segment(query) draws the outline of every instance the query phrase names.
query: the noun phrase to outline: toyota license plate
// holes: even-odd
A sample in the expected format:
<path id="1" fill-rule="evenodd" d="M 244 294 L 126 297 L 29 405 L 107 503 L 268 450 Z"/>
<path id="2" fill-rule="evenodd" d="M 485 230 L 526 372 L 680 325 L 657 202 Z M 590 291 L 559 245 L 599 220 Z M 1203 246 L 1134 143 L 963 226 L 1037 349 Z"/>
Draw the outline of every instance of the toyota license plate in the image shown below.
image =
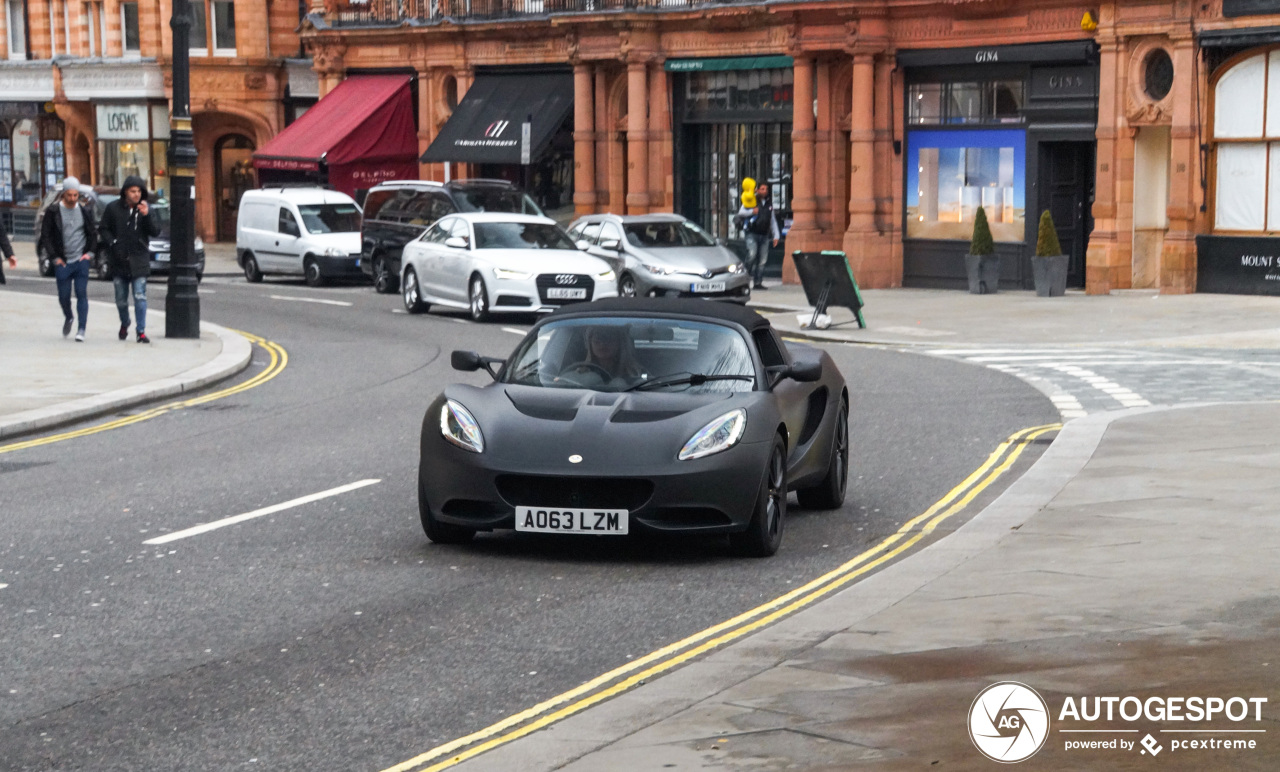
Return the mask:
<path id="1" fill-rule="evenodd" d="M 708 293 L 721 292 L 725 291 L 726 283 L 722 281 L 717 282 L 699 282 L 691 285 L 691 291 L 697 293 Z"/>
<path id="2" fill-rule="evenodd" d="M 547 508 L 518 506 L 516 510 L 515 526 L 517 531 L 543 533 L 569 533 L 603 535 L 626 535 L 628 531 L 628 510 L 618 509 Z"/>
<path id="3" fill-rule="evenodd" d="M 586 299 L 586 288 L 548 288 L 547 293 L 548 299 Z"/>
<path id="4" fill-rule="evenodd" d="M 170 253 L 166 252 L 159 252 L 155 254 L 155 260 L 161 262 L 165 262 L 170 260 Z"/>

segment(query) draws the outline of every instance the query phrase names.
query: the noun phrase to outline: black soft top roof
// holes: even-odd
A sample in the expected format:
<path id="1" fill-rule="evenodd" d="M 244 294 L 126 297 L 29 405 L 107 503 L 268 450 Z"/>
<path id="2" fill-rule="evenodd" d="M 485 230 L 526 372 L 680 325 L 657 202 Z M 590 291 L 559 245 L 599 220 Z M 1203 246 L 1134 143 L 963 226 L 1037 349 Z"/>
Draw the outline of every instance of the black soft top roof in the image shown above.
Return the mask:
<path id="1" fill-rule="evenodd" d="M 637 315 L 676 315 L 702 317 L 738 324 L 749 330 L 769 326 L 768 320 L 753 310 L 735 303 L 705 300 L 696 298 L 608 298 L 590 302 L 563 306 L 550 314 L 552 318 L 579 316 L 632 314 Z"/>

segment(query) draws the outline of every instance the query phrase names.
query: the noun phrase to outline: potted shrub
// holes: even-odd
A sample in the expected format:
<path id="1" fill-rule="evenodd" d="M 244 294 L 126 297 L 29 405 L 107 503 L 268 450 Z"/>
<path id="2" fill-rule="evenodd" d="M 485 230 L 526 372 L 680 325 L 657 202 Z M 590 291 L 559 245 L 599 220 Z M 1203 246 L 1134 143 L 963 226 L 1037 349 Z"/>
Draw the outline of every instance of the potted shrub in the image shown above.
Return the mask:
<path id="1" fill-rule="evenodd" d="M 976 215 L 969 253 L 966 257 L 966 266 L 970 294 L 988 294 L 997 292 L 1000 274 L 1000 258 L 995 252 L 993 239 L 984 208 L 979 206 Z"/>
<path id="2" fill-rule="evenodd" d="M 1033 277 L 1037 296 L 1044 297 L 1064 296 L 1068 266 L 1068 256 L 1063 254 L 1049 210 L 1044 210 L 1039 221 L 1037 241 L 1035 253 L 1032 259 Z"/>

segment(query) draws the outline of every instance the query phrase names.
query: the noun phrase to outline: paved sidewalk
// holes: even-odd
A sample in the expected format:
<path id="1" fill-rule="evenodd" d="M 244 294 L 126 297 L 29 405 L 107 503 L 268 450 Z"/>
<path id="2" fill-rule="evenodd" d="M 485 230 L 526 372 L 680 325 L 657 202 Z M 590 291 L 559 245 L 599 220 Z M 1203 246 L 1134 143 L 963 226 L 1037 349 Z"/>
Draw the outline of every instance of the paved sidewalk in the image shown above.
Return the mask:
<path id="1" fill-rule="evenodd" d="M 86 341 L 78 343 L 61 335 L 62 315 L 49 278 L 49 294 L 13 291 L 16 286 L 28 284 L 16 278 L 0 289 L 0 362 L 5 378 L 0 406 L 0 438 L 31 432 L 197 389 L 237 373 L 250 363 L 251 346 L 246 338 L 217 325 L 202 322 L 200 340 L 165 339 L 163 311 L 148 310 L 148 329 L 151 345 L 135 344 L 132 333 L 124 343 L 117 339 L 118 315 L 113 303 L 91 302 Z"/>
<path id="2" fill-rule="evenodd" d="M 1280 644 L 1275 637 L 1280 610 L 1274 567 L 1280 555 L 1280 405 L 1272 403 L 1104 413 L 1071 422 L 1038 463 L 983 512 L 951 536 L 773 627 L 592 709 L 454 768 L 462 772 L 711 770 L 994 769 L 975 749 L 966 730 L 969 707 L 984 687 L 1007 679 L 1031 685 L 1047 700 L 1052 720 L 1048 741 L 1027 769 L 1150 769 L 1156 762 L 1134 750 L 1065 751 L 1066 741 L 1155 738 L 1166 751 L 1157 764 L 1162 769 L 1274 769 L 1280 766 Z M 1268 697 L 1260 722 L 1058 722 L 1065 697 L 1108 696 Z M 1256 750 L 1170 752 L 1173 739 L 1256 739 Z M 1267 729 L 1269 734 L 1174 734 L 1160 729 Z M 1128 729 L 1129 733 L 1063 734 L 1062 729 Z"/>

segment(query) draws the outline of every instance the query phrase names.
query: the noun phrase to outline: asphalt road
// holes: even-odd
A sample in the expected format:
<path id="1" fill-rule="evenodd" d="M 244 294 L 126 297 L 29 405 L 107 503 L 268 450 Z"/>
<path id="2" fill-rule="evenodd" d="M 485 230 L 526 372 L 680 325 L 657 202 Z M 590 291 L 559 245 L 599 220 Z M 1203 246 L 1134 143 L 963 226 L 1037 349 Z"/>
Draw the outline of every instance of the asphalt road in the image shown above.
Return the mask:
<path id="1" fill-rule="evenodd" d="M 448 353 L 456 347 L 506 355 L 528 319 L 473 325 L 460 317 L 403 315 L 397 296 L 378 296 L 366 287 L 308 288 L 299 283 L 209 277 L 203 286 L 203 318 L 263 336 L 288 350 L 288 367 L 264 386 L 109 432 L 7 454 L 0 466 L 0 719 L 0 770 L 186 770 L 235 769 L 380 770 L 486 725 L 790 590 L 849 559 L 926 509 L 970 473 L 1013 431 L 1058 420 L 1049 399 L 1012 376 L 961 362 L 842 344 L 829 349 L 851 385 L 852 487 L 844 510 L 793 513 L 781 552 L 766 561 L 731 558 L 723 541 L 630 541 L 495 534 L 460 548 L 431 545 L 420 530 L 415 497 L 418 431 L 425 406 L 448 382 L 489 379 L 449 370 Z M 142 543 L 160 535 L 370 478 L 381 482 L 161 546 Z M 111 315 L 98 313 L 89 330 L 114 331 Z M 260 350 L 242 381 L 262 369 L 268 359 Z M 163 308 L 163 284 L 152 283 L 151 304 Z M 24 289 L 52 294 L 50 283 L 24 282 Z M 91 282 L 95 297 L 110 300 L 109 285 Z"/>

